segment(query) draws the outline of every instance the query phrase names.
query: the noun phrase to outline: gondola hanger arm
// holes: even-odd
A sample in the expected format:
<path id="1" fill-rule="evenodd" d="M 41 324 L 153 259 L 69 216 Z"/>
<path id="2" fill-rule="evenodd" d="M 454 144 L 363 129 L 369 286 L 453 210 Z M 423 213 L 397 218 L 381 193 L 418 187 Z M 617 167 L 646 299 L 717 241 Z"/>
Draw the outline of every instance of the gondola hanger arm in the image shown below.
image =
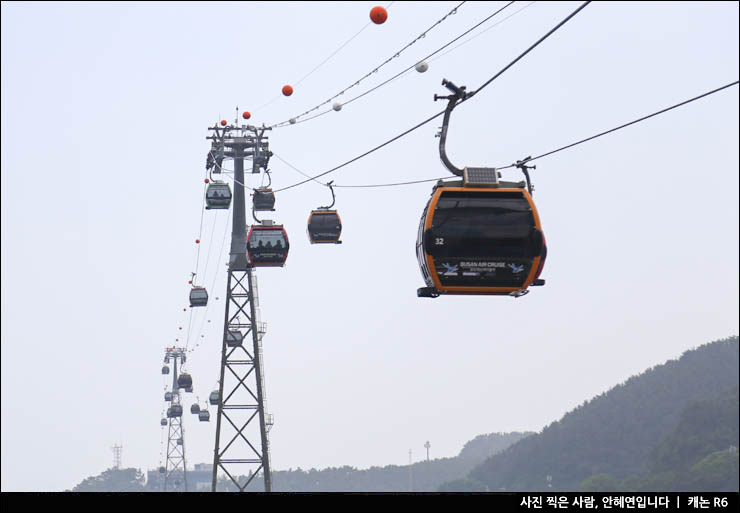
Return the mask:
<path id="1" fill-rule="evenodd" d="M 466 87 L 464 86 L 459 87 L 450 81 L 443 79 L 441 84 L 454 94 L 446 96 L 434 95 L 434 100 L 447 99 L 448 103 L 444 113 L 443 122 L 439 135 L 440 139 L 439 149 L 440 153 L 440 157 L 443 163 L 451 173 L 457 176 L 463 176 L 463 170 L 458 168 L 451 163 L 447 156 L 445 146 L 451 112 L 459 102 L 463 101 L 471 95 L 465 91 Z"/>

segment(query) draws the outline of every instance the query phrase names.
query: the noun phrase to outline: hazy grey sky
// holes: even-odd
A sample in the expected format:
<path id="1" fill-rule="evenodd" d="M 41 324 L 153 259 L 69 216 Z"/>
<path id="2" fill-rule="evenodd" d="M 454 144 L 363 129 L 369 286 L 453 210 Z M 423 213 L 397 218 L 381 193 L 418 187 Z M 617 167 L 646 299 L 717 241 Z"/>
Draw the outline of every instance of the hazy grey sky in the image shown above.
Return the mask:
<path id="1" fill-rule="evenodd" d="M 161 463 L 160 422 L 165 381 L 160 373 L 164 348 L 181 336 L 200 220 L 208 125 L 248 109 L 254 124 L 281 122 L 326 100 L 388 58 L 450 10 L 458 2 L 394 2 L 385 25 L 371 25 L 310 77 L 296 82 L 367 24 L 372 2 L 45 3 L 2 2 L 2 491 L 63 490 L 112 466 L 112 444 L 123 442 L 123 465 L 153 470 Z M 310 246 L 304 229 L 310 210 L 331 200 L 326 188 L 312 183 L 278 194 L 274 219 L 285 224 L 292 246 L 284 269 L 259 269 L 268 409 L 276 418 L 270 437 L 273 469 L 402 464 L 422 458 L 427 439 L 432 457 L 455 456 L 466 441 L 483 432 L 539 430 L 585 400 L 642 371 L 704 343 L 738 332 L 738 86 L 624 130 L 538 161 L 532 176 L 549 252 L 543 275 L 548 284 L 519 299 L 495 297 L 416 298 L 423 283 L 414 254 L 415 233 L 432 184 L 372 189 L 337 189 L 337 203 L 344 225 L 342 246 Z M 453 112 L 447 152 L 457 166 L 504 166 L 529 155 L 540 154 L 724 85 L 738 79 L 738 2 L 595 2 L 487 88 Z M 270 133 L 270 150 L 306 173 L 320 173 L 373 147 L 441 110 L 442 77 L 474 90 L 577 7 L 577 2 L 537 2 L 457 49 L 431 62 L 426 74 L 412 72 L 336 112 Z M 200 402 L 217 383 L 228 249 L 218 258 L 228 213 L 209 211 L 204 216 L 200 271 L 215 301 L 192 321 L 189 366 Z M 327 178 L 344 185 L 420 180 L 447 175 L 438 157 L 437 120 Z M 501 2 L 467 2 L 451 17 L 342 99 L 353 97 L 419 60 L 505 4 Z M 215 422 L 199 424 L 191 414 L 184 419 L 188 464 L 212 461 Z M 277 189 L 304 179 L 274 156 L 270 168 Z M 529 3 L 518 2 L 472 34 L 478 33 Z M 279 96 L 285 83 L 295 85 L 291 98 Z"/>

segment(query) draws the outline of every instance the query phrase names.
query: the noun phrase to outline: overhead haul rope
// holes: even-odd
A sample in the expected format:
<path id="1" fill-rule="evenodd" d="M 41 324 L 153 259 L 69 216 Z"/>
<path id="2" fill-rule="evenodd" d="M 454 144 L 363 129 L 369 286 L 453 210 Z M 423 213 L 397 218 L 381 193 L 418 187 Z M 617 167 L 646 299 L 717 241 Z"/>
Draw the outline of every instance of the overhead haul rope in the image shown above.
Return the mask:
<path id="1" fill-rule="evenodd" d="M 310 181 L 338 170 L 366 156 L 395 141 L 417 129 L 443 114 L 445 110 L 435 114 L 411 128 L 371 149 L 362 154 L 331 169 L 302 181 L 276 190 L 276 193 L 302 185 Z M 545 40 L 582 10 L 585 6 L 589 4 L 590 0 L 585 2 L 546 34 L 495 75 L 476 90 L 467 94 L 460 102 L 464 102 L 487 86 L 532 50 Z"/>
<path id="2" fill-rule="evenodd" d="M 330 98 L 316 106 L 298 115 L 292 117 L 288 120 L 271 125 L 269 128 L 273 128 L 290 124 L 290 119 L 296 120 L 322 107 L 343 94 L 350 89 L 358 85 L 364 80 L 380 70 L 384 66 L 399 56 L 404 51 L 422 38 L 426 37 L 427 33 L 446 20 L 450 16 L 456 14 L 457 10 L 466 2 L 463 1 L 445 15 L 404 47 L 382 63 L 352 84 Z"/>
<path id="3" fill-rule="evenodd" d="M 740 81 L 735 81 L 690 99 L 661 110 L 608 130 L 567 145 L 557 149 L 542 154 L 535 157 L 529 157 L 519 162 L 519 164 L 533 161 L 573 147 L 619 130 L 669 111 L 718 92 L 730 87 L 737 85 Z M 498 169 L 506 169 L 519 166 L 516 163 L 511 165 L 497 168 Z"/>
<path id="4" fill-rule="evenodd" d="M 515 2 L 511 1 L 466 31 L 425 57 L 416 62 L 422 62 L 433 56 L 480 26 L 504 10 Z M 417 65 L 415 63 L 390 78 L 359 95 L 343 103 L 342 105 L 347 105 L 357 100 L 402 76 L 407 73 Z M 529 4 L 515 12 L 473 37 L 466 41 L 470 41 L 482 33 L 495 27 L 507 20 L 528 7 L 535 2 Z M 309 121 L 335 110 L 331 108 L 322 112 L 299 121 L 297 119 L 294 124 L 297 124 Z M 463 43 L 450 50 L 450 52 L 466 43 Z M 444 56 L 449 52 L 445 52 Z"/>

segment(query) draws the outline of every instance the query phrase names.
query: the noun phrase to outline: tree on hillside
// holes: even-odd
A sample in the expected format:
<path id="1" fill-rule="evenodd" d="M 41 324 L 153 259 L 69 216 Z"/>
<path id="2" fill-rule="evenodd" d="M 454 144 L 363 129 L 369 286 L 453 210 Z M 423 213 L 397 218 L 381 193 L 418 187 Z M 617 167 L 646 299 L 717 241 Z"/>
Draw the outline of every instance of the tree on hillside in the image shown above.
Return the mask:
<path id="1" fill-rule="evenodd" d="M 147 491 L 144 486 L 144 475 L 139 469 L 133 468 L 120 469 L 116 468 L 111 468 L 96 476 L 87 478 L 71 490 L 73 492 L 142 492 Z"/>

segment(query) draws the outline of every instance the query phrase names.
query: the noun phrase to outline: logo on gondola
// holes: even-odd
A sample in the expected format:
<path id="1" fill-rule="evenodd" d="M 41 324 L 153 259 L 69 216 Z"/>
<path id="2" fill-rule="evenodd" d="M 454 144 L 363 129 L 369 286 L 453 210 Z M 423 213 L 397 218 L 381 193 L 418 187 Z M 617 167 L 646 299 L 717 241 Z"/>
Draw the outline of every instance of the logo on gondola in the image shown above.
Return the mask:
<path id="1" fill-rule="evenodd" d="M 444 274 L 447 275 L 456 275 L 458 271 L 458 265 L 453 265 L 445 263 L 441 264 L 445 267 L 445 271 Z"/>
<path id="2" fill-rule="evenodd" d="M 517 265 L 512 263 L 508 265 L 511 269 L 513 274 L 517 274 L 523 271 L 524 269 L 524 265 L 517 266 Z"/>

